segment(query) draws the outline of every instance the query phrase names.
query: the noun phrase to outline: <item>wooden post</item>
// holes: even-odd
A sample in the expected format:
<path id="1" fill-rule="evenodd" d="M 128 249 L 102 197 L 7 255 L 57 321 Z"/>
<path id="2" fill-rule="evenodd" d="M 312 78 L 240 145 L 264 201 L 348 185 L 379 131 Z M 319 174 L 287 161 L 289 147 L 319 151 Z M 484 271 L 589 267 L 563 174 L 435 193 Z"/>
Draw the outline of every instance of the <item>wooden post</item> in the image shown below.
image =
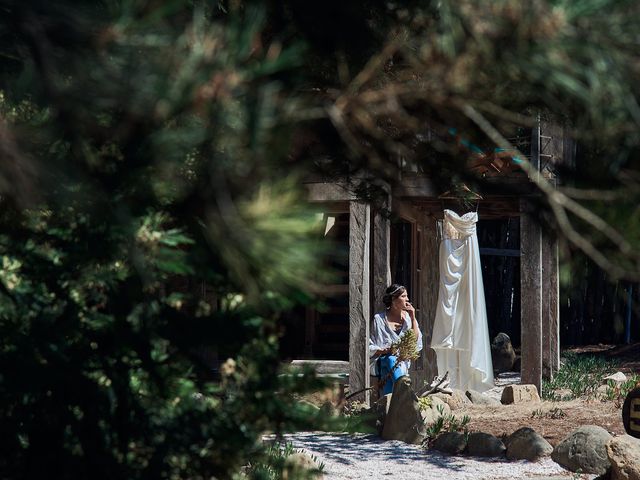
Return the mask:
<path id="1" fill-rule="evenodd" d="M 371 209 L 369 204 L 351 200 L 350 204 L 349 237 L 349 337 L 349 390 L 353 392 L 370 387 L 369 357 L 368 348 L 370 326 L 370 247 Z M 353 398 L 368 404 L 371 392 L 367 391 Z"/>
<path id="2" fill-rule="evenodd" d="M 521 199 L 520 231 L 521 253 L 521 378 L 522 384 L 534 384 L 541 394 L 542 374 L 542 287 L 541 283 L 542 263 L 542 238 L 540 225 L 531 217 L 526 200 Z"/>
<path id="3" fill-rule="evenodd" d="M 558 244 L 553 232 L 545 231 L 542 235 L 542 265 L 543 305 L 542 309 L 543 327 L 543 350 L 542 367 L 543 377 L 549 380 L 553 378 L 554 373 L 558 371 L 560 363 L 559 306 L 559 278 Z M 553 166 L 561 163 L 564 155 L 564 129 L 556 124 L 545 122 L 539 122 L 538 127 L 544 135 L 544 143 L 540 143 L 539 157 L 544 155 L 547 165 L 547 174 L 552 175 L 549 182 L 555 186 L 556 182 Z"/>
<path id="4" fill-rule="evenodd" d="M 386 289 L 391 283 L 390 260 L 390 206 L 391 198 L 389 196 L 385 205 L 373 211 L 372 252 L 372 283 L 371 314 L 382 311 L 384 307 L 382 301 L 383 296 Z"/>
<path id="5" fill-rule="evenodd" d="M 542 258 L 543 282 L 544 286 L 542 294 L 543 296 L 543 335 L 542 372 L 544 379 L 552 380 L 554 373 L 558 371 L 560 362 L 559 305 L 559 283 L 558 244 L 556 239 L 548 231 L 542 234 Z"/>

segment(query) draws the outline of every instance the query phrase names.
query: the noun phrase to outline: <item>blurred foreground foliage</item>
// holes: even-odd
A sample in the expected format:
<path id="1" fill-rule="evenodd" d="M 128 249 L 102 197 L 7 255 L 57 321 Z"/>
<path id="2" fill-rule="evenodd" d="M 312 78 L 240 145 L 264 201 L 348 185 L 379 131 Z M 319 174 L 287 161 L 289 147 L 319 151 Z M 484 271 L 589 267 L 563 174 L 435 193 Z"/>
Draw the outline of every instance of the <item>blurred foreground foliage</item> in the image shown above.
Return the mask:
<path id="1" fill-rule="evenodd" d="M 0 404 L 0 472 L 3 478 L 229 478 L 267 454 L 260 440 L 262 432 L 328 426 L 315 409 L 293 401 L 294 394 L 321 387 L 318 378 L 280 375 L 278 344 L 281 315 L 313 300 L 314 285 L 329 278 L 319 264 L 318 227 L 302 192 L 302 180 L 311 173 L 365 180 L 355 191 L 375 201 L 377 180 L 397 181 L 399 166 L 426 173 L 443 191 L 467 177 L 468 152 L 446 134 L 453 126 L 482 148 L 503 147 L 496 133 L 533 127 L 536 111 L 561 125 L 584 145 L 583 165 L 565 174 L 569 189 L 545 197 L 541 209 L 575 246 L 614 265 L 614 275 L 638 275 L 638 98 L 638 8 L 635 2 L 598 0 L 415 2 L 304 2 L 95 0 L 86 2 L 0 1 Z M 220 379 L 214 377 L 208 357 L 213 351 L 222 362 Z M 603 225 L 574 206 L 576 202 L 600 216 Z"/>
<path id="2" fill-rule="evenodd" d="M 278 78 L 298 67 L 299 46 L 272 53 L 254 43 L 265 24 L 265 10 L 255 7 L 231 13 L 190 2 L 124 2 L 50 3 L 30 2 L 2 7 L 3 84 L 0 93 L 0 132 L 2 155 L 0 226 L 0 428 L 1 478 L 112 479 L 229 478 L 268 453 L 260 438 L 263 433 L 329 426 L 315 409 L 293 401 L 294 395 L 323 386 L 312 374 L 302 377 L 282 376 L 278 351 L 280 314 L 311 299 L 310 288 L 322 275 L 316 263 L 319 226 L 297 190 L 298 169 L 286 161 L 290 128 L 281 112 L 297 106 Z M 224 363 L 217 379 L 210 359 L 214 353 Z"/>

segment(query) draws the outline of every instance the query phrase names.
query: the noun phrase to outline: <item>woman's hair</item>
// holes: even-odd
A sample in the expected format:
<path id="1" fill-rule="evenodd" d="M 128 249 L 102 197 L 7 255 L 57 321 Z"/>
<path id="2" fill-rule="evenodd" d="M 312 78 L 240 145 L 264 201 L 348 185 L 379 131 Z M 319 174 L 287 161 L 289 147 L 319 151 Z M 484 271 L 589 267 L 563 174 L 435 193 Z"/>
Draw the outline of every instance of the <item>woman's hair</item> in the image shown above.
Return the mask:
<path id="1" fill-rule="evenodd" d="M 382 298 L 383 303 L 386 308 L 390 308 L 393 300 L 403 294 L 407 290 L 404 286 L 397 284 L 392 284 L 386 289 L 385 293 Z"/>

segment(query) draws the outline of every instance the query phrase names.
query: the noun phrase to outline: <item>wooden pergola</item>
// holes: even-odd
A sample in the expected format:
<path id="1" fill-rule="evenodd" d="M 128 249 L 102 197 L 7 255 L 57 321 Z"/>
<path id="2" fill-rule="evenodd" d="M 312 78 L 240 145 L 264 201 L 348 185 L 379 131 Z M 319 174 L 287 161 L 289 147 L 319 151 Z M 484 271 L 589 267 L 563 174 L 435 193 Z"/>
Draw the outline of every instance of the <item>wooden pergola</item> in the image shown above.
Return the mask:
<path id="1" fill-rule="evenodd" d="M 349 214 L 349 385 L 351 392 L 370 387 L 368 343 L 371 319 L 387 285 L 391 283 L 390 263 L 391 253 L 389 210 L 413 225 L 412 259 L 417 266 L 415 283 L 417 292 L 412 293 L 422 331 L 428 345 L 432 328 L 438 289 L 438 245 L 435 222 L 442 217 L 443 202 L 438 191 L 426 176 L 414 173 L 403 175 L 394 188 L 386 186 L 387 198 L 381 207 L 358 199 L 346 183 L 313 181 L 306 184 L 310 201 L 330 205 L 341 205 Z M 519 217 L 520 229 L 520 249 L 512 254 L 520 257 L 521 331 L 521 381 L 525 384 L 533 384 L 541 391 L 542 379 L 552 377 L 559 367 L 559 319 L 558 248 L 556 239 L 534 219 L 531 200 L 534 195 L 531 183 L 522 173 L 506 175 L 495 175 L 494 182 L 510 182 L 517 187 L 518 194 L 483 196 L 478 205 L 479 219 Z M 542 170 L 542 158 L 561 160 L 564 154 L 561 132 L 554 137 L 542 134 L 538 127 L 532 134 L 531 162 Z M 424 360 L 413 365 L 411 375 L 413 380 L 419 383 L 430 380 L 435 373 L 435 354 L 425 348 Z M 369 402 L 369 392 L 361 394 L 360 400 Z"/>

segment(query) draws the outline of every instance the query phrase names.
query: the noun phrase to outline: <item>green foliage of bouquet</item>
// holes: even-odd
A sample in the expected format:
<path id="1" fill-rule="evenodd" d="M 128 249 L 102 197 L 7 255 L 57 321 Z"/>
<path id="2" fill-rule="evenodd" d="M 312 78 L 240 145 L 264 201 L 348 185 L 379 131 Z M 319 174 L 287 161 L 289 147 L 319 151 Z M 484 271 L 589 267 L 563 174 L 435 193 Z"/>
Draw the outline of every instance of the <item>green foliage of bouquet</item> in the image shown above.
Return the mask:
<path id="1" fill-rule="evenodd" d="M 418 348 L 416 335 L 413 330 L 409 329 L 395 342 L 391 345 L 390 349 L 397 357 L 399 361 L 409 361 L 416 360 L 420 354 Z"/>

